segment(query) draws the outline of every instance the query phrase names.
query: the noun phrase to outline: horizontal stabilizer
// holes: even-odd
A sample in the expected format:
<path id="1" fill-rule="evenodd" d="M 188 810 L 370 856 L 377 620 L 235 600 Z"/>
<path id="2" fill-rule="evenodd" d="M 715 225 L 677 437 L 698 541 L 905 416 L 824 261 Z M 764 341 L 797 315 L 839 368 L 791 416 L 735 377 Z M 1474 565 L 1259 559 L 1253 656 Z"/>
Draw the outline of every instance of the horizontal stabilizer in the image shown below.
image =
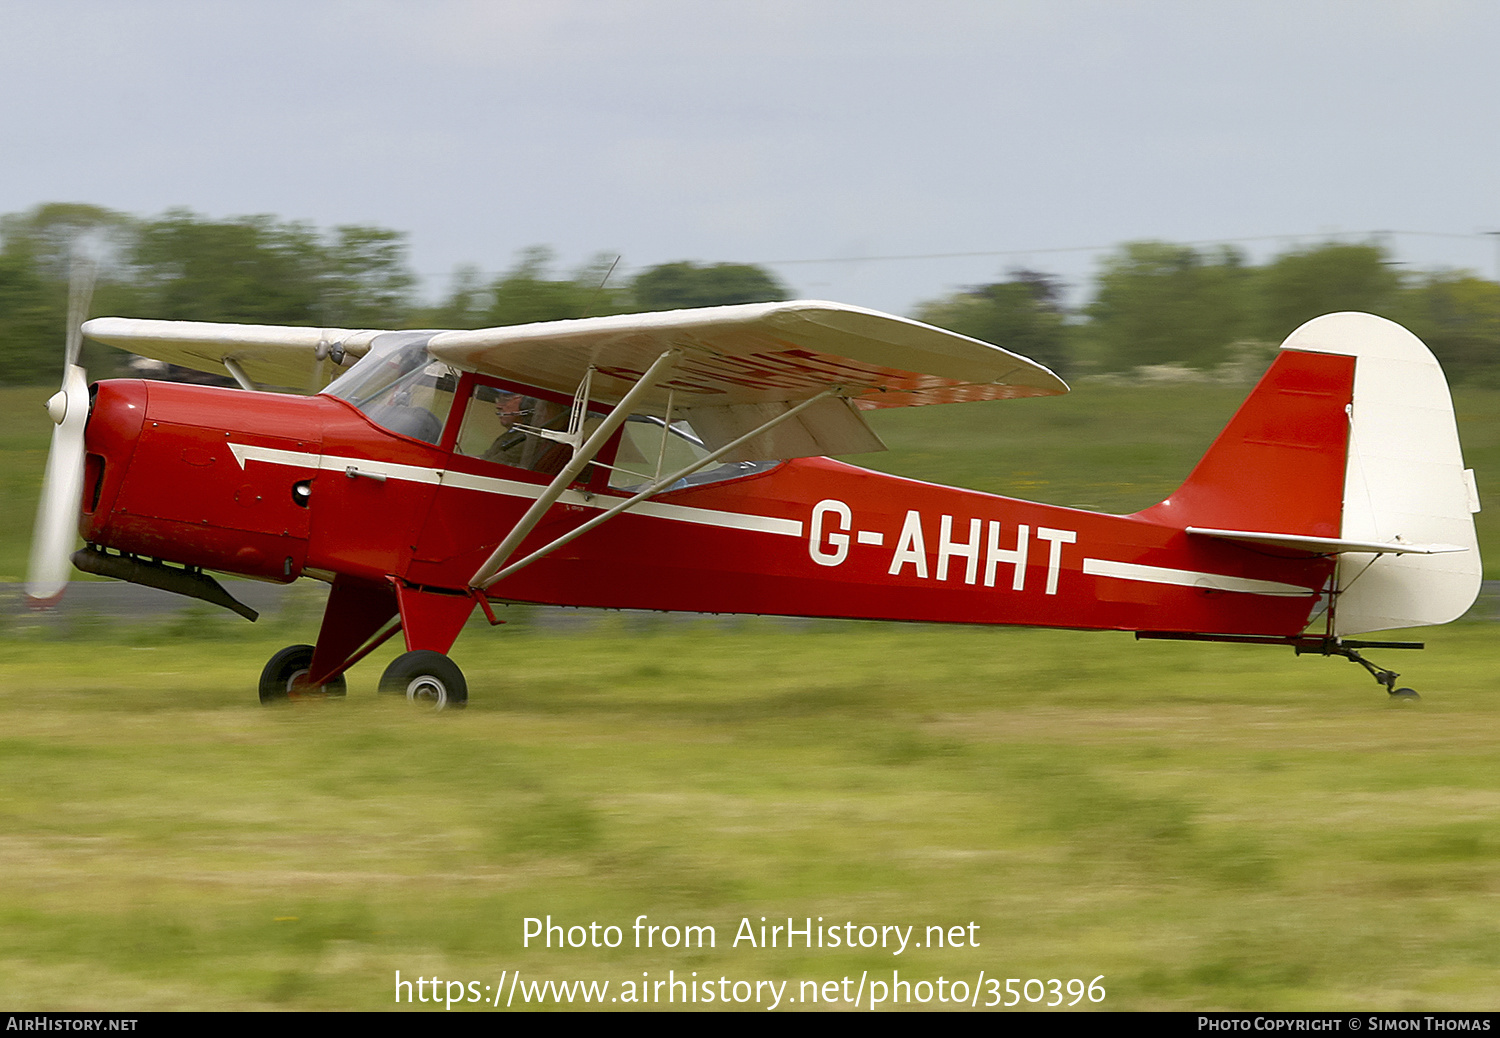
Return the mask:
<path id="1" fill-rule="evenodd" d="M 1321 555 L 1327 555 L 1351 552 L 1371 554 L 1416 554 L 1429 555 L 1468 551 L 1467 546 L 1450 544 L 1416 544 L 1400 542 L 1377 542 L 1266 532 L 1202 528 L 1189 526 L 1185 529 L 1188 534 L 1254 544 L 1262 544 Z"/>

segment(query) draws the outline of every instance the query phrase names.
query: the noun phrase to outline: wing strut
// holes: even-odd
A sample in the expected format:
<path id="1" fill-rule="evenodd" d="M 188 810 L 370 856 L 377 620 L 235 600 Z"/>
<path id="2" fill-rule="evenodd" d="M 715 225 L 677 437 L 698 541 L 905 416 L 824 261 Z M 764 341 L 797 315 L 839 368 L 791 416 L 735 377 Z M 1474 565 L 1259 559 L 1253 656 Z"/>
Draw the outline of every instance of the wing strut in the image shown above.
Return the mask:
<path id="1" fill-rule="evenodd" d="M 260 389 L 249 377 L 240 363 L 232 357 L 226 357 L 221 361 L 226 369 L 242 389 L 253 392 Z"/>
<path id="2" fill-rule="evenodd" d="M 485 587 L 494 580 L 492 576 L 499 569 L 567 488 L 593 459 L 613 434 L 632 412 L 635 402 L 651 389 L 670 369 L 680 353 L 680 348 L 664 351 L 620 400 L 584 443 L 574 451 L 573 456 L 516 524 L 496 549 L 469 581 L 471 587 Z"/>
<path id="3" fill-rule="evenodd" d="M 658 479 L 631 497 L 613 506 L 581 525 L 492 575 L 481 579 L 481 574 L 490 566 L 488 562 L 470 583 L 471 587 L 482 591 L 515 572 L 527 566 L 650 496 L 713 463 L 753 439 L 798 414 L 815 403 L 839 392 L 841 387 L 832 387 L 796 405 L 715 451 L 670 475 Z M 490 562 L 501 554 L 498 549 Z"/>

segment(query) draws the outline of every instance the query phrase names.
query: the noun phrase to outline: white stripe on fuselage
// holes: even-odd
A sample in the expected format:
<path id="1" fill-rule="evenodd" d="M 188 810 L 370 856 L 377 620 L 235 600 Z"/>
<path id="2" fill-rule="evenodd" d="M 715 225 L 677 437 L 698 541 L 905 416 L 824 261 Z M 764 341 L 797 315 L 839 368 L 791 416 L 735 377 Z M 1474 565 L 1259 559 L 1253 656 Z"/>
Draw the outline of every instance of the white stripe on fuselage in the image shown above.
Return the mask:
<path id="1" fill-rule="evenodd" d="M 1318 593 L 1304 587 L 1271 581 L 1092 558 L 1084 558 L 1083 574 L 1159 584 L 1200 588 L 1211 590 L 1283 596 L 1312 596 Z"/>
<path id="2" fill-rule="evenodd" d="M 539 498 L 545 486 L 526 482 L 368 459 L 314 454 L 259 446 L 230 443 L 229 448 L 242 469 L 248 460 L 334 472 L 381 476 L 390 479 L 445 486 L 531 500 Z M 740 529 L 796 537 L 802 536 L 803 524 L 799 521 L 654 502 L 641 502 L 630 510 L 643 515 L 727 529 Z M 568 489 L 558 502 L 602 511 L 618 503 L 618 498 L 587 495 Z"/>

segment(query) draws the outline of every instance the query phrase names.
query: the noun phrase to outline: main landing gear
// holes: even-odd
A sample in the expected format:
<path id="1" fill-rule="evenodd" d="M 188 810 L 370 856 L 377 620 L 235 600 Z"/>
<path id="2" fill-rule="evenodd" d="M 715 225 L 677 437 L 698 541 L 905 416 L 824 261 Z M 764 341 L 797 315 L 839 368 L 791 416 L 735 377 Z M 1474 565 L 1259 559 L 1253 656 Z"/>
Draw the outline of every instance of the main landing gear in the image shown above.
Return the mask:
<path id="1" fill-rule="evenodd" d="M 379 691 L 383 694 L 404 695 L 408 701 L 430 705 L 437 710 L 461 708 L 467 703 L 467 685 L 461 670 L 444 654 L 428 650 L 414 650 L 400 655 L 387 667 L 380 680 Z"/>
<path id="2" fill-rule="evenodd" d="M 407 650 L 389 664 L 379 682 L 380 693 L 400 696 L 438 711 L 465 707 L 468 697 L 467 684 L 461 671 L 447 655 L 476 605 L 475 597 L 457 591 L 417 587 L 393 578 L 379 583 L 338 576 L 331 589 L 315 646 L 293 645 L 275 654 L 261 676 L 260 695 L 263 702 L 345 695 L 345 673 L 399 632 Z"/>
<path id="3" fill-rule="evenodd" d="M 468 699 L 467 685 L 461 670 L 444 654 L 428 650 L 416 650 L 399 655 L 386 669 L 379 683 L 380 693 L 404 696 L 409 701 L 439 710 L 464 708 Z M 341 697 L 346 694 L 346 680 L 340 673 L 319 686 L 309 685 L 307 681 L 315 647 L 308 645 L 293 645 L 278 651 L 268 662 L 261 675 L 259 690 L 261 703 L 266 704 L 295 700 Z"/>
<path id="4" fill-rule="evenodd" d="M 263 704 L 292 700 L 337 697 L 346 695 L 346 683 L 343 675 L 337 675 L 321 686 L 312 686 L 307 683 L 314 651 L 311 645 L 300 644 L 286 647 L 271 657 L 262 672 L 259 685 L 259 696 Z"/>

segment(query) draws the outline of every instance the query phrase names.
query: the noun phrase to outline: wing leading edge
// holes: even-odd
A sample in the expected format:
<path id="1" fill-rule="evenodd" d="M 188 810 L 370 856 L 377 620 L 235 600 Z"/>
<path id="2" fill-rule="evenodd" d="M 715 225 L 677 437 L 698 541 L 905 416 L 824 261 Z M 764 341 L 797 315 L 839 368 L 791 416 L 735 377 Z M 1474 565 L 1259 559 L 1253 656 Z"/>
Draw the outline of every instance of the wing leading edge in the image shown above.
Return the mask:
<path id="1" fill-rule="evenodd" d="M 256 325 L 102 317 L 85 322 L 82 330 L 87 337 L 156 360 L 215 374 L 234 373 L 235 368 L 258 385 L 319 390 L 340 372 L 339 365 L 325 360 L 337 347 L 352 361 L 367 352 L 371 340 L 382 332 L 375 330 Z"/>
<path id="2" fill-rule="evenodd" d="M 685 354 L 648 402 L 664 406 L 670 391 L 682 406 L 732 406 L 806 399 L 835 384 L 861 409 L 1050 395 L 1067 393 L 1067 385 L 1046 367 L 996 346 L 907 319 L 861 308 L 820 301 L 792 301 L 592 318 L 437 334 L 430 344 L 433 354 L 463 367 L 560 392 L 571 392 L 591 364 L 608 379 L 631 384 L 663 349 L 680 348 Z"/>
<path id="3" fill-rule="evenodd" d="M 758 458 L 853 453 L 884 449 L 858 412 L 869 409 L 1066 394 L 1068 386 L 1045 366 L 996 346 L 911 320 L 866 309 L 821 301 L 792 301 L 589 318 L 467 331 L 435 331 L 427 346 L 434 356 L 457 367 L 570 396 L 590 372 L 593 397 L 608 404 L 618 401 L 665 350 L 678 351 L 671 372 L 641 397 L 639 408 L 648 413 L 689 418 L 711 447 L 731 442 L 776 416 L 833 388 L 838 392 L 742 447 L 735 457 Z M 280 386 L 323 385 L 337 369 L 326 360 L 329 353 L 362 356 L 379 331 L 97 318 L 84 324 L 87 336 L 143 355 L 202 370 L 246 375 L 252 382 Z"/>
<path id="4" fill-rule="evenodd" d="M 595 396 L 616 401 L 665 349 L 681 351 L 670 374 L 642 397 L 639 407 L 654 414 L 686 417 L 712 449 L 726 445 L 832 387 L 839 391 L 786 423 L 741 445 L 728 459 L 738 460 L 860 453 L 885 449 L 858 411 L 868 409 L 1062 394 L 1069 387 L 1046 367 L 1002 348 L 911 320 L 856 307 L 820 301 L 792 301 L 606 317 L 437 334 L 428 345 L 433 354 L 460 367 L 569 394 L 592 366 Z"/>

